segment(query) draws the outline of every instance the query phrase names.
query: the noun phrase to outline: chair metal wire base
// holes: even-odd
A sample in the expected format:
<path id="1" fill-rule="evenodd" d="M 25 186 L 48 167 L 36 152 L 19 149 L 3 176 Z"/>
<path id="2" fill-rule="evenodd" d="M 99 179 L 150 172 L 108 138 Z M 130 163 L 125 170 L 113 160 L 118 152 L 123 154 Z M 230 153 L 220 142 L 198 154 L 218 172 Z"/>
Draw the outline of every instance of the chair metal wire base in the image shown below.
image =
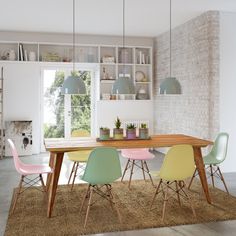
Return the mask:
<path id="1" fill-rule="evenodd" d="M 33 187 L 34 188 L 39 191 L 44 192 L 46 193 L 46 189 L 42 176 L 42 174 L 39 174 L 38 176 L 32 179 L 27 178 L 26 176 L 22 175 L 21 178 L 17 191 L 14 196 L 14 199 L 11 211 L 11 215 L 14 214 L 15 208 L 16 208 L 16 204 L 20 195 L 28 189 Z M 34 187 L 40 182 L 41 182 L 43 189 L 43 191 L 38 188 Z"/>
<path id="2" fill-rule="evenodd" d="M 134 171 L 134 166 L 135 166 L 140 169 L 142 170 L 144 180 L 146 180 L 145 172 L 146 173 L 147 173 L 150 179 L 153 186 L 154 186 L 154 185 L 149 169 L 146 161 L 145 160 L 132 160 L 128 159 L 127 163 L 122 176 L 121 181 L 123 181 L 125 175 L 128 169 L 132 169 L 130 171 L 129 183 L 128 186 L 130 190 L 131 186 L 131 182 Z M 141 166 L 136 162 L 140 161 Z"/>
<path id="3" fill-rule="evenodd" d="M 180 202 L 181 197 L 187 200 L 189 203 L 193 213 L 194 217 L 196 217 L 195 209 L 194 209 L 192 204 L 191 199 L 188 194 L 186 190 L 186 185 L 184 181 L 164 181 L 161 179 L 156 189 L 151 205 L 150 210 L 152 210 L 152 207 L 156 198 L 159 193 L 162 193 L 163 204 L 162 215 L 162 221 L 164 221 L 167 203 L 169 199 L 175 195 L 177 198 L 179 204 L 181 207 L 181 200 Z M 170 195 L 169 192 L 169 190 L 173 191 L 174 193 Z M 174 184 L 174 187 L 171 186 Z"/>
<path id="4" fill-rule="evenodd" d="M 93 193 L 99 194 L 98 195 L 107 200 L 108 200 L 111 206 L 112 210 L 116 210 L 118 217 L 120 223 L 122 223 L 121 216 L 119 211 L 116 205 L 112 191 L 112 186 L 109 184 L 101 185 L 103 186 L 93 185 L 89 184 L 85 196 L 84 196 L 80 210 L 80 214 L 81 213 L 86 199 L 88 198 L 88 204 L 86 212 L 85 220 L 84 225 L 84 229 L 86 226 L 87 222 L 89 213 L 91 206 L 95 204 L 98 200 L 92 202 L 92 199 Z M 105 190 L 102 189 L 105 187 Z"/>
<path id="5" fill-rule="evenodd" d="M 223 183 L 226 191 L 229 195 L 229 192 L 225 181 L 222 173 L 219 166 L 215 165 L 210 165 L 205 168 L 206 172 L 207 175 L 208 173 L 208 177 L 206 178 L 211 178 L 211 181 L 214 188 L 215 186 L 215 182 L 214 178 L 216 178 L 220 179 Z M 189 184 L 188 189 L 190 189 L 192 183 L 194 178 L 198 175 L 197 169 L 195 169 L 194 173 L 191 179 Z"/>

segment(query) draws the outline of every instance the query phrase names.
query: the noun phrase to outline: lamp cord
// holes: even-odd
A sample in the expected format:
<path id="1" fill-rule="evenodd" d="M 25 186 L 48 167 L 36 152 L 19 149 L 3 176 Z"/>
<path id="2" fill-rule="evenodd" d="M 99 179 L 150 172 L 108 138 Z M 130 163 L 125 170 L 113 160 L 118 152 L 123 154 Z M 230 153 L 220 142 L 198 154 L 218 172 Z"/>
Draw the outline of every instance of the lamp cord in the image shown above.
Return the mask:
<path id="1" fill-rule="evenodd" d="M 123 58 L 124 62 L 123 60 L 123 77 L 125 77 L 125 59 L 124 61 L 125 57 L 125 0 L 123 0 L 123 56 L 124 54 Z"/>
<path id="2" fill-rule="evenodd" d="M 75 0 L 73 0 L 73 47 L 72 51 L 73 49 L 72 54 L 72 58 L 73 62 L 72 60 L 73 66 L 73 74 L 75 70 Z"/>
<path id="3" fill-rule="evenodd" d="M 170 28 L 169 35 L 170 33 L 169 37 L 170 43 L 169 41 L 170 45 L 169 44 L 170 48 L 170 53 L 169 51 L 170 55 L 170 74 L 169 72 L 171 78 L 172 69 L 171 62 L 172 52 L 171 54 L 172 48 L 172 35 L 171 31 L 172 27 L 172 0 L 170 0 Z"/>

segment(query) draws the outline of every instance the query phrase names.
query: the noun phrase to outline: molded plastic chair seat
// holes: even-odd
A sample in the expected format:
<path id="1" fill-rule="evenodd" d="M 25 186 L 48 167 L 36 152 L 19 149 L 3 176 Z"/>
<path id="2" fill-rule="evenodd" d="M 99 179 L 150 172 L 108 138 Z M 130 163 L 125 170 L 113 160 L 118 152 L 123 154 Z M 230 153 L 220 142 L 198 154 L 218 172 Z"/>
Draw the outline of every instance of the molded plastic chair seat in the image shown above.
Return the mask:
<path id="1" fill-rule="evenodd" d="M 121 181 L 123 181 L 125 175 L 128 169 L 130 168 L 130 175 L 128 187 L 130 188 L 132 176 L 133 174 L 134 166 L 139 167 L 137 168 L 142 169 L 143 175 L 144 180 L 146 180 L 145 173 L 147 173 L 148 174 L 151 181 L 152 185 L 154 185 L 152 179 L 151 175 L 150 175 L 148 166 L 146 161 L 152 159 L 156 156 L 150 152 L 149 153 L 149 149 L 145 148 L 138 148 L 136 149 L 123 149 L 121 150 L 121 154 L 123 157 L 128 159 L 126 166 L 123 173 Z M 140 161 L 141 165 L 138 165 L 136 162 Z"/>
<path id="2" fill-rule="evenodd" d="M 77 151 L 68 153 L 68 158 L 70 161 L 77 162 L 87 162 L 89 156 L 91 152 L 91 150 L 86 150 L 82 151 Z"/>
<path id="3" fill-rule="evenodd" d="M 23 166 L 19 167 L 19 172 L 21 175 L 25 175 L 42 174 L 46 174 L 51 173 L 53 172 L 51 168 L 47 165 L 46 164 L 44 165 L 45 164 L 40 165 L 36 165 L 32 164 L 33 165 L 24 164 Z"/>
<path id="4" fill-rule="evenodd" d="M 133 160 L 150 160 L 154 158 L 156 156 L 150 152 L 149 151 L 148 149 L 124 149 L 122 150 L 121 151 L 121 155 L 126 158 Z"/>
<path id="5" fill-rule="evenodd" d="M 205 165 L 212 165 L 210 164 L 215 165 L 220 164 L 222 161 L 216 158 L 211 154 L 209 154 L 205 156 L 204 155 L 203 160 Z"/>

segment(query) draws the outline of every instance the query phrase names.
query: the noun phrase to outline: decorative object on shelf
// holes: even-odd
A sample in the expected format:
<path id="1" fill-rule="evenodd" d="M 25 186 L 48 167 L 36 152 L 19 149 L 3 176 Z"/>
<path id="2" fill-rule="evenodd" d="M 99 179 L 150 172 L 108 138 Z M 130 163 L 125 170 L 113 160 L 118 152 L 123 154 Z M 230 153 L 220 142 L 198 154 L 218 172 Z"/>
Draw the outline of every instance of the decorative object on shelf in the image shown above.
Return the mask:
<path id="1" fill-rule="evenodd" d="M 112 89 L 112 93 L 115 94 L 135 94 L 135 87 L 133 82 L 131 78 L 126 77 L 125 70 L 125 61 L 123 61 L 123 71 L 122 76 L 118 76 L 120 77 L 114 82 Z M 125 47 L 125 0 L 123 0 L 123 45 L 122 50 L 125 56 L 127 50 Z"/>
<path id="2" fill-rule="evenodd" d="M 110 129 L 106 127 L 100 127 L 100 135 L 99 136 L 100 140 L 109 140 L 110 138 Z"/>
<path id="3" fill-rule="evenodd" d="M 73 0 L 73 47 L 72 56 L 73 68 L 72 75 L 67 77 L 64 82 L 61 89 L 61 93 L 64 94 L 86 94 L 86 89 L 84 81 L 80 77 L 76 75 L 75 70 L 75 0 Z"/>
<path id="4" fill-rule="evenodd" d="M 29 61 L 36 61 L 36 53 L 34 51 L 30 51 L 29 54 Z"/>
<path id="5" fill-rule="evenodd" d="M 140 71 L 136 71 L 135 74 L 135 81 L 138 82 L 146 82 L 147 80 L 147 79 L 144 72 Z"/>
<path id="6" fill-rule="evenodd" d="M 110 94 L 108 93 L 103 93 L 102 96 L 102 100 L 110 100 Z"/>
<path id="7" fill-rule="evenodd" d="M 172 53 L 171 55 L 172 47 L 172 41 L 171 28 L 172 19 L 171 21 L 172 13 L 172 0 L 170 0 L 170 32 L 169 30 L 170 36 L 170 50 L 169 48 L 170 54 L 169 58 L 170 60 L 169 62 L 170 66 L 169 77 L 166 78 L 161 82 L 160 87 L 160 94 L 181 94 L 181 86 L 178 80 L 174 77 L 172 77 L 172 70 L 171 65 Z"/>
<path id="8" fill-rule="evenodd" d="M 62 59 L 59 55 L 58 53 L 52 52 L 46 52 L 42 53 L 42 61 L 53 62 L 61 62 L 62 60 Z M 28 57 L 31 58 L 31 61 L 35 61 L 36 60 L 36 56 L 35 53 L 31 52 L 32 55 Z M 33 60 L 34 58 L 33 54 L 34 56 L 35 54 L 35 60 Z"/>
<path id="9" fill-rule="evenodd" d="M 24 53 L 23 44 L 21 43 L 19 43 L 19 59 L 20 61 L 24 61 Z"/>
<path id="10" fill-rule="evenodd" d="M 136 139 L 136 128 L 135 124 L 131 123 L 129 124 L 127 124 L 126 129 L 126 138 L 129 139 Z"/>
<path id="11" fill-rule="evenodd" d="M 114 56 L 106 55 L 104 56 L 103 56 L 101 61 L 103 62 L 101 63 L 115 63 L 115 57 Z"/>
<path id="12" fill-rule="evenodd" d="M 147 55 L 140 50 L 138 54 L 137 60 L 137 64 L 149 64 L 149 59 Z"/>
<path id="13" fill-rule="evenodd" d="M 139 130 L 139 138 L 142 139 L 148 139 L 149 137 L 149 130 L 146 123 L 141 123 Z"/>
<path id="14" fill-rule="evenodd" d="M 105 80 L 109 80 L 110 79 L 109 75 L 106 71 L 106 69 L 107 68 L 103 67 L 103 75 L 102 79 Z"/>
<path id="15" fill-rule="evenodd" d="M 138 92 L 136 97 L 138 97 L 136 98 L 140 100 L 144 100 L 148 99 L 148 95 L 145 89 L 144 88 L 140 88 Z"/>
<path id="16" fill-rule="evenodd" d="M 121 128 L 121 122 L 118 116 L 115 121 L 115 127 L 117 127 L 113 129 L 113 138 L 116 139 L 123 139 L 123 128 Z"/>

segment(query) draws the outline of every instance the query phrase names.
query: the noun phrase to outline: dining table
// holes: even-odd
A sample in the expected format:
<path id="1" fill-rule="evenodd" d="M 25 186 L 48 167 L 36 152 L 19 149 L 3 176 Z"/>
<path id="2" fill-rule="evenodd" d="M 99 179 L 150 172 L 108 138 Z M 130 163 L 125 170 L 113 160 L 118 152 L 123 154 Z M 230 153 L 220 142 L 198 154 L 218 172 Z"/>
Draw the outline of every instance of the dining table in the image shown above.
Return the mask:
<path id="1" fill-rule="evenodd" d="M 46 188 L 48 194 L 47 213 L 47 217 L 51 218 L 55 200 L 60 173 L 63 160 L 64 154 L 68 152 L 83 150 L 90 150 L 99 147 L 113 147 L 118 149 L 137 148 L 160 148 L 171 147 L 175 145 L 185 144 L 189 144 L 193 147 L 195 163 L 206 199 L 210 205 L 212 201 L 209 192 L 208 186 L 202 154 L 202 148 L 206 147 L 213 144 L 213 142 L 208 140 L 203 139 L 182 134 L 163 134 L 159 135 L 153 135 L 146 139 L 139 139 L 129 140 L 125 139 L 121 140 L 110 140 L 102 141 L 92 137 L 80 138 L 81 137 L 71 138 L 55 138 L 45 139 L 44 143 L 46 151 L 50 152 L 49 166 L 53 169 L 53 173 L 47 175 Z"/>

